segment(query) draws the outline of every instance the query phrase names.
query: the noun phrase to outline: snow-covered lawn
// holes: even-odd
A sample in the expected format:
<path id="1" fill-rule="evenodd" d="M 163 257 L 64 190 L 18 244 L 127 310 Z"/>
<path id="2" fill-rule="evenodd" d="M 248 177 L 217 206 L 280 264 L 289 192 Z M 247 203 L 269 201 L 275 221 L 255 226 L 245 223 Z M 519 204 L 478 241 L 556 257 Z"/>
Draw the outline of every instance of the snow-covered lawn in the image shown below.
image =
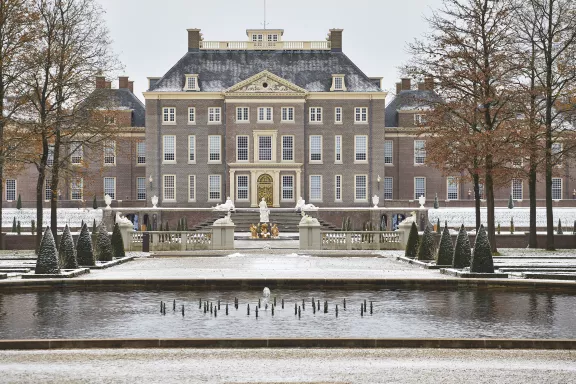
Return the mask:
<path id="1" fill-rule="evenodd" d="M 67 224 L 74 227 L 79 227 L 82 221 L 83 220 L 90 228 L 95 218 L 98 224 L 102 219 L 102 209 L 74 208 L 58 208 L 58 226 L 63 227 Z M 14 208 L 4 208 L 2 215 L 2 227 L 7 228 L 12 228 L 13 219 L 16 218 L 16 222 L 20 221 L 23 228 L 30 228 L 32 219 L 36 221 L 36 209 L 32 208 L 23 208 L 19 210 Z M 43 209 L 44 221 L 44 226 L 48 224 L 50 220 L 50 209 Z"/>
<path id="2" fill-rule="evenodd" d="M 428 212 L 430 222 L 435 224 L 439 218 L 442 226 L 446 220 L 450 228 L 459 227 L 462 223 L 467 227 L 475 227 L 475 208 L 445 208 L 435 209 L 431 208 Z M 505 208 L 495 208 L 495 221 L 496 225 L 500 223 L 502 229 L 508 229 L 510 225 L 510 221 L 513 217 L 515 227 L 529 227 L 529 208 L 515 208 L 511 209 Z M 573 227 L 576 220 L 576 208 L 553 208 L 554 218 L 554 224 L 557 225 L 559 218 L 564 228 Z M 538 227 L 546 227 L 546 208 L 537 208 L 536 217 Z M 486 226 L 487 218 L 487 212 L 485 208 L 481 208 L 481 222 Z"/>

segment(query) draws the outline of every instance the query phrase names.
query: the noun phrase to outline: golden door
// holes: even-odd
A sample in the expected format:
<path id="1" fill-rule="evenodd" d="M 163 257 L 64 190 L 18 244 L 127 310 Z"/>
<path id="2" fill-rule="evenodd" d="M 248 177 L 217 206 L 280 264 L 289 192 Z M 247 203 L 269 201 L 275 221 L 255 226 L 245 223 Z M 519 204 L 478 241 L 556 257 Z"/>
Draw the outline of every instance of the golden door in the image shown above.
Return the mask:
<path id="1" fill-rule="evenodd" d="M 268 206 L 271 207 L 273 203 L 273 180 L 271 176 L 267 174 L 263 174 L 258 178 L 257 183 L 257 193 L 258 199 L 257 204 L 264 198 Z"/>

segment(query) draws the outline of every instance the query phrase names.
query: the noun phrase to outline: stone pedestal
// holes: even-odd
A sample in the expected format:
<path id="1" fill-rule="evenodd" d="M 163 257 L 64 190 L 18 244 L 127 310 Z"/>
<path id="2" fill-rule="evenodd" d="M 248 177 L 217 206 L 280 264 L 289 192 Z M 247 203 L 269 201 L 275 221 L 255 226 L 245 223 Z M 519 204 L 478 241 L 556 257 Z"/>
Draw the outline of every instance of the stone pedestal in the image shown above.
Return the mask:
<path id="1" fill-rule="evenodd" d="M 212 249 L 217 250 L 231 250 L 235 249 L 234 244 L 234 237 L 235 225 L 232 223 L 221 223 L 215 222 L 212 227 Z"/>
<path id="2" fill-rule="evenodd" d="M 401 233 L 400 241 L 401 247 L 401 249 L 406 249 L 406 247 L 408 239 L 412 224 L 414 221 L 414 216 L 411 218 L 409 217 L 401 223 L 399 225 L 397 231 Z"/>
<path id="3" fill-rule="evenodd" d="M 127 223 L 121 222 L 123 223 L 119 223 L 119 227 L 125 251 L 130 251 L 131 249 L 133 227 L 133 223 Z"/>
<path id="4" fill-rule="evenodd" d="M 302 250 L 322 250 L 321 226 L 317 219 L 306 217 L 302 219 L 299 225 L 299 248 Z"/>

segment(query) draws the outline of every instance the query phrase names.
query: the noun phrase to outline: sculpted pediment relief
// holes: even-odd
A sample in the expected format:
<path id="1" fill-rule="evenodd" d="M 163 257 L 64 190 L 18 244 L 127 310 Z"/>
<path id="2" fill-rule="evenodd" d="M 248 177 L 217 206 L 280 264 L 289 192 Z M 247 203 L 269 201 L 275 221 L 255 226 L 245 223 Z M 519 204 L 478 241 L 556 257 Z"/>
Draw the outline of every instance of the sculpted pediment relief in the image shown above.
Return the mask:
<path id="1" fill-rule="evenodd" d="M 225 91 L 228 94 L 265 94 L 269 95 L 276 94 L 280 94 L 284 95 L 289 94 L 295 94 L 302 95 L 306 94 L 306 90 L 303 89 L 290 82 L 279 77 L 267 71 L 264 71 L 252 77 L 237 84 Z"/>

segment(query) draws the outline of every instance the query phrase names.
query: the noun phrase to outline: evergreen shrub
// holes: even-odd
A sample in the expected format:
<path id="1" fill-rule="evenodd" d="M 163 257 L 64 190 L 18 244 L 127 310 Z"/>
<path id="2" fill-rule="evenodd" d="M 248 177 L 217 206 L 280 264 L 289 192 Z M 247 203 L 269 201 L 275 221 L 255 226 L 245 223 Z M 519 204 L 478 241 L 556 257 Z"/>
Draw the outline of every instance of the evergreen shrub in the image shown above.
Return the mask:
<path id="1" fill-rule="evenodd" d="M 471 261 L 470 272 L 475 273 L 494 273 L 494 266 L 490 243 L 486 232 L 483 225 L 481 225 L 475 240 L 475 243 Z"/>
<path id="2" fill-rule="evenodd" d="M 419 247 L 420 239 L 419 240 L 418 230 L 415 223 L 413 222 L 410 230 L 408 239 L 405 251 L 405 256 L 407 257 L 414 258 L 417 256 Z"/>
<path id="3" fill-rule="evenodd" d="M 56 246 L 50 227 L 47 227 L 41 240 L 40 246 L 39 248 L 37 261 L 35 270 L 35 274 L 59 274 L 60 271 Z"/>
<path id="4" fill-rule="evenodd" d="M 470 266 L 471 258 L 471 248 L 468 235 L 463 224 L 462 224 L 457 237 L 456 243 L 454 249 L 454 253 L 452 261 L 452 268 L 462 269 Z"/>

